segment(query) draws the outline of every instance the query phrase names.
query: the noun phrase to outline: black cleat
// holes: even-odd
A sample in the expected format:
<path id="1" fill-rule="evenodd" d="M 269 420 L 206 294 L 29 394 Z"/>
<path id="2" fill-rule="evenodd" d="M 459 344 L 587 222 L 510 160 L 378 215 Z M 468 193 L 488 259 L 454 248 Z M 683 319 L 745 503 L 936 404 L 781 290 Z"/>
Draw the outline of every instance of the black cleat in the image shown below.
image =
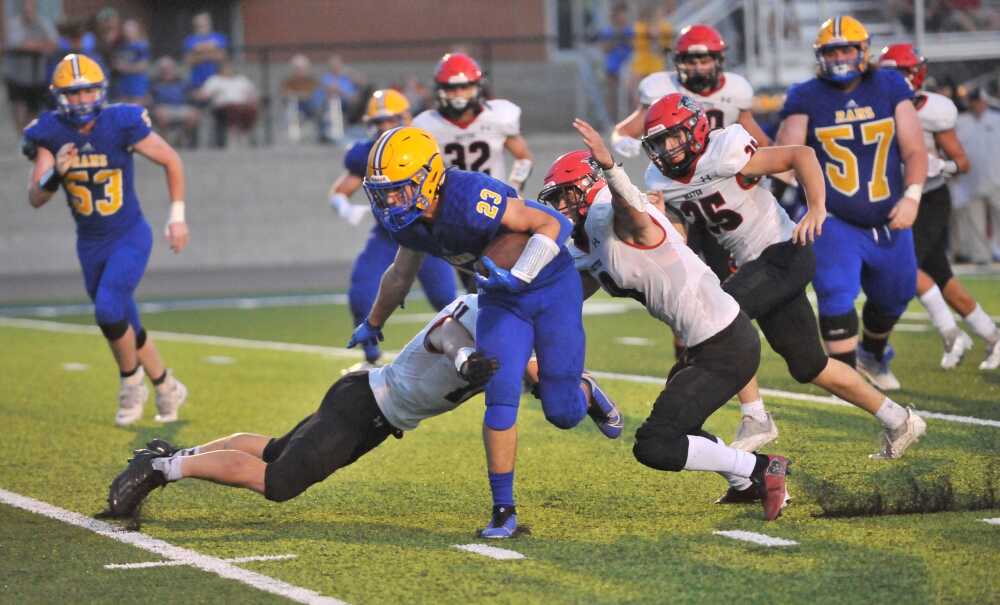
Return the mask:
<path id="1" fill-rule="evenodd" d="M 119 474 L 112 482 L 109 491 L 107 517 L 134 517 L 139 507 L 144 500 L 155 488 L 165 486 L 167 482 L 164 474 L 152 467 L 152 459 L 165 457 L 159 450 L 144 449 L 138 451 L 130 461 L 126 469 Z"/>
<path id="2" fill-rule="evenodd" d="M 157 452 L 162 456 L 166 457 L 170 457 L 185 448 L 174 445 L 165 440 L 158 438 L 154 438 L 146 444 L 146 450 Z M 133 454 L 137 455 L 144 450 L 138 449 L 133 451 Z"/>
<path id="3" fill-rule="evenodd" d="M 733 487 L 729 488 L 726 493 L 716 500 L 715 504 L 742 504 L 758 502 L 762 499 L 758 485 L 753 484 L 744 490 L 739 490 Z"/>

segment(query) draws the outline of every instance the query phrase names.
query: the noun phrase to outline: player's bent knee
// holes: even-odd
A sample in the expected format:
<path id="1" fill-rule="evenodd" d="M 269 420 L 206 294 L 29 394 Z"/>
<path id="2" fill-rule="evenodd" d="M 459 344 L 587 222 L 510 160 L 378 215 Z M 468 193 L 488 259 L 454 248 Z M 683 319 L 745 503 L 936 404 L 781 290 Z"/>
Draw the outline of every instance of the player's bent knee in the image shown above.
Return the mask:
<path id="1" fill-rule="evenodd" d="M 821 350 L 807 355 L 794 356 L 786 359 L 790 375 L 801 384 L 805 384 L 813 382 L 826 367 L 829 362 L 829 358 Z"/>
<path id="2" fill-rule="evenodd" d="M 507 430 L 514 426 L 517 416 L 517 406 L 504 404 L 487 404 L 484 422 L 489 429 L 496 431 L 502 431 Z"/>
<path id="3" fill-rule="evenodd" d="M 633 454 L 637 461 L 646 466 L 659 470 L 677 472 L 683 470 L 687 457 L 686 438 L 682 436 L 669 439 L 662 439 L 654 435 L 648 436 L 642 436 L 637 432 L 636 439 L 633 449 Z"/>
<path id="4" fill-rule="evenodd" d="M 869 300 L 865 302 L 863 309 L 863 323 L 866 330 L 873 334 L 886 334 L 890 332 L 901 315 L 906 306 L 902 309 L 883 309 L 878 307 Z"/>
<path id="5" fill-rule="evenodd" d="M 284 502 L 298 496 L 311 486 L 322 481 L 337 469 L 331 468 L 318 454 L 314 448 L 301 448 L 292 456 L 280 456 L 278 460 L 267 465 L 265 472 L 265 499 L 277 502 Z"/>
<path id="6" fill-rule="evenodd" d="M 548 422 L 558 428 L 563 429 L 570 429 L 576 427 L 586 414 L 585 409 L 582 414 L 574 410 L 561 409 L 555 411 L 549 410 L 545 411 L 545 417 Z"/>
<path id="7" fill-rule="evenodd" d="M 547 378 L 539 382 L 538 389 L 544 414 L 548 422 L 561 429 L 569 429 L 574 427 L 586 416 L 587 406 L 586 396 L 580 387 L 579 382 L 576 378 L 560 379 Z"/>
<path id="8" fill-rule="evenodd" d="M 823 316 L 819 316 L 820 331 L 822 336 L 825 341 L 830 341 L 845 340 L 857 336 L 859 327 L 858 318 L 856 312 L 852 311 L 841 315 Z"/>
<path id="9" fill-rule="evenodd" d="M 123 337 L 129 328 L 129 323 L 125 318 L 118 321 L 103 323 L 99 319 L 98 325 L 106 339 L 112 342 L 118 340 Z"/>

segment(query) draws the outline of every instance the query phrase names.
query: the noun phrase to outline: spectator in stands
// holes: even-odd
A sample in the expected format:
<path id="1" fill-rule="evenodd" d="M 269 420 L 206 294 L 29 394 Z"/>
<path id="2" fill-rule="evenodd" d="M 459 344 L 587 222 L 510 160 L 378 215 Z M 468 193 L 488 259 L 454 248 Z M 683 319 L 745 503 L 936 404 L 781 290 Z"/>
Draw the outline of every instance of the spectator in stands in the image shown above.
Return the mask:
<path id="1" fill-rule="evenodd" d="M 58 22 L 56 27 L 59 35 L 56 52 L 50 58 L 45 80 L 50 81 L 56 65 L 66 55 L 72 53 L 83 54 L 98 62 L 104 74 L 109 74 L 110 70 L 98 51 L 96 36 L 89 29 L 90 19 L 84 18 L 67 17 Z"/>
<path id="2" fill-rule="evenodd" d="M 613 115 L 620 115 L 624 108 L 618 106 L 619 88 L 621 81 L 621 72 L 626 65 L 632 53 L 633 48 L 634 30 L 629 21 L 629 10 L 626 2 L 617 2 L 612 8 L 610 16 L 610 24 L 598 32 L 598 38 L 605 55 L 605 66 L 606 88 L 608 99 L 608 107 Z"/>
<path id="3" fill-rule="evenodd" d="M 192 18 L 193 33 L 186 37 L 183 43 L 184 59 L 190 70 L 190 80 L 192 88 L 200 88 L 208 78 L 219 72 L 222 63 L 226 58 L 229 45 L 227 35 L 213 31 L 213 25 L 210 13 L 204 12 L 196 15 Z"/>
<path id="4" fill-rule="evenodd" d="M 630 94 L 634 97 L 641 79 L 655 72 L 666 70 L 666 58 L 670 53 L 673 45 L 674 29 L 668 17 L 675 9 L 675 0 L 667 0 L 657 7 L 646 5 L 639 11 L 639 18 L 634 25 L 634 48 L 631 65 L 630 81 L 628 87 Z M 634 106 L 637 102 L 637 98 L 631 98 L 629 105 Z"/>
<path id="5" fill-rule="evenodd" d="M 281 82 L 281 93 L 286 111 L 290 139 L 295 142 L 301 141 L 301 130 L 300 125 L 302 121 L 315 121 L 317 125 L 317 132 L 322 139 L 321 118 L 322 114 L 323 96 L 319 81 L 312 73 L 312 64 L 308 57 L 302 54 L 297 54 L 290 59 L 290 74 Z"/>
<path id="6" fill-rule="evenodd" d="M 359 106 L 363 109 L 363 100 L 361 87 L 362 77 L 356 72 L 345 65 L 340 55 L 334 54 L 328 59 L 326 72 L 321 76 L 320 83 L 322 88 L 324 108 L 323 121 L 324 141 L 332 141 L 343 137 L 344 126 L 348 121 L 348 116 L 354 114 Z"/>
<path id="7" fill-rule="evenodd" d="M 124 42 L 121 19 L 117 10 L 111 7 L 105 7 L 98 12 L 94 18 L 93 29 L 96 40 L 96 50 L 100 57 L 102 66 L 108 66 L 112 69 L 105 74 L 109 82 L 110 93 L 113 99 L 118 95 L 116 88 L 120 74 L 115 68 L 115 60 Z"/>
<path id="8" fill-rule="evenodd" d="M 1000 17 L 994 7 L 984 5 L 983 0 L 942 0 L 947 10 L 947 17 L 943 25 L 944 31 L 991 31 L 1000 28 Z"/>
<path id="9" fill-rule="evenodd" d="M 114 56 L 113 61 L 113 73 L 117 74 L 117 80 L 114 84 L 115 97 L 117 101 L 130 103 L 147 104 L 149 91 L 150 46 L 142 27 L 136 19 L 127 19 L 122 26 L 123 36 Z"/>
<path id="10" fill-rule="evenodd" d="M 189 102 L 189 84 L 182 76 L 174 59 L 165 55 L 157 61 L 155 79 L 151 84 L 152 107 L 152 118 L 161 134 L 174 146 L 196 147 L 197 127 L 201 116 L 199 109 Z"/>
<path id="11" fill-rule="evenodd" d="M 989 262 L 991 258 L 1000 261 L 1000 113 L 989 108 L 985 94 L 980 90 L 973 90 L 968 97 L 969 111 L 959 115 L 956 127 L 956 133 L 965 150 L 971 165 L 968 173 L 960 175 L 952 181 L 953 207 L 952 240 L 957 259 L 981 263 Z M 992 228 L 992 238 L 987 237 L 988 225 Z"/>
<path id="12" fill-rule="evenodd" d="M 218 73 L 208 78 L 194 94 L 194 98 L 209 102 L 213 115 L 219 124 L 224 125 L 223 138 L 217 141 L 218 147 L 225 147 L 230 135 L 234 135 L 243 142 L 255 143 L 252 133 L 256 122 L 258 110 L 258 92 L 253 82 L 246 76 L 236 73 L 231 61 L 223 60 Z"/>
<path id="13" fill-rule="evenodd" d="M 4 58 L 4 77 L 15 128 L 19 135 L 25 126 L 38 115 L 43 107 L 47 92 L 48 82 L 46 63 L 47 56 L 56 50 L 57 32 L 51 21 L 38 15 L 35 0 L 24 0 L 22 12 L 8 20 L 6 24 L 6 50 Z"/>

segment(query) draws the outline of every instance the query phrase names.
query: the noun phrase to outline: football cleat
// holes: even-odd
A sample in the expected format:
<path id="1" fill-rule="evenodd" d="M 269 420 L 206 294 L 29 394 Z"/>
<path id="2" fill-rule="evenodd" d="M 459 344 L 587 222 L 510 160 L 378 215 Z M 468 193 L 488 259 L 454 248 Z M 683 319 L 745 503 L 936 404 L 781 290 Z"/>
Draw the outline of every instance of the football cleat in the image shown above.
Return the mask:
<path id="1" fill-rule="evenodd" d="M 901 386 L 898 380 L 891 371 L 890 365 L 895 353 L 892 345 L 888 345 L 885 350 L 881 362 L 876 358 L 874 354 L 867 351 L 860 345 L 857 349 L 857 370 L 873 385 L 883 391 L 898 390 Z"/>
<path id="2" fill-rule="evenodd" d="M 481 538 L 492 539 L 506 539 L 514 537 L 518 532 L 516 510 L 514 506 L 494 506 L 490 522 L 488 526 L 481 530 L 479 534 Z"/>
<path id="3" fill-rule="evenodd" d="M 148 442 L 147 443 L 145 449 L 150 451 L 157 452 L 163 457 L 170 457 L 185 448 L 176 446 L 165 440 L 159 438 L 155 438 Z M 144 450 L 142 449 L 133 450 L 133 454 L 137 455 Z"/>
<path id="4" fill-rule="evenodd" d="M 613 440 L 621 436 L 624 426 L 622 415 L 616 405 L 603 391 L 592 376 L 584 372 L 581 377 L 590 387 L 592 395 L 587 413 L 606 437 Z"/>
<path id="5" fill-rule="evenodd" d="M 765 412 L 766 420 L 761 421 L 750 415 L 743 415 L 734 440 L 729 446 L 747 452 L 754 452 L 778 437 L 778 430 L 769 411 Z"/>
<path id="6" fill-rule="evenodd" d="M 907 407 L 907 420 L 896 429 L 885 429 L 883 436 L 883 447 L 879 452 L 870 455 L 870 459 L 899 459 L 909 447 L 918 441 L 926 432 L 926 423 L 920 416 L 916 415 L 911 407 Z"/>
<path id="7" fill-rule="evenodd" d="M 142 382 L 134 385 L 130 385 L 123 382 L 120 388 L 118 397 L 119 405 L 116 415 L 115 422 L 118 426 L 129 426 L 142 418 L 144 405 L 149 395 L 148 387 Z"/>
<path id="8" fill-rule="evenodd" d="M 379 364 L 366 361 L 361 361 L 341 370 L 341 377 L 353 372 L 372 370 L 382 366 Z"/>
<path id="9" fill-rule="evenodd" d="M 1000 367 L 1000 339 L 999 339 L 988 346 L 988 351 L 987 356 L 979 366 L 979 370 L 993 370 Z"/>
<path id="10" fill-rule="evenodd" d="M 767 455 L 767 464 L 761 473 L 752 475 L 751 479 L 754 483 L 762 501 L 766 521 L 772 521 L 779 517 L 788 500 L 786 485 L 786 477 L 790 472 L 790 463 L 788 459 L 782 456 L 774 455 Z"/>
<path id="11" fill-rule="evenodd" d="M 108 496 L 108 516 L 117 517 L 129 517 L 134 516 L 138 508 L 152 490 L 166 485 L 167 481 L 163 473 L 154 469 L 152 465 L 153 459 L 163 457 L 159 451 L 149 450 L 139 450 L 129 462 L 128 466 L 112 481 Z"/>
<path id="12" fill-rule="evenodd" d="M 964 356 L 973 346 L 973 342 L 971 338 L 968 334 L 961 330 L 956 328 L 956 333 L 951 339 L 945 339 L 945 350 L 941 360 L 940 364 L 943 369 L 953 369 L 959 364 Z"/>
<path id="13" fill-rule="evenodd" d="M 158 412 L 154 420 L 163 423 L 169 423 L 178 420 L 178 410 L 185 402 L 188 394 L 185 386 L 171 374 L 166 378 L 167 384 L 163 390 L 156 388 L 156 405 Z"/>
<path id="14" fill-rule="evenodd" d="M 750 487 L 740 490 L 734 487 L 729 487 L 726 493 L 716 500 L 715 504 L 742 504 L 760 501 L 762 497 L 760 489 L 756 484 L 752 484 Z"/>

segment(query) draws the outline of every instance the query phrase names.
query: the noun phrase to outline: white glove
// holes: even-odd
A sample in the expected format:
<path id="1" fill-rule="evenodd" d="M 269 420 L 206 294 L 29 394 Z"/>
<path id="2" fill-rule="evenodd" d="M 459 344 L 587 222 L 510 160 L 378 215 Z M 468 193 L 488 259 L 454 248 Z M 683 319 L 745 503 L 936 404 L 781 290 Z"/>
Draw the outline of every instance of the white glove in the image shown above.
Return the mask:
<path id="1" fill-rule="evenodd" d="M 343 211 L 338 211 L 339 215 L 347 221 L 351 226 L 356 226 L 362 223 L 366 216 L 371 216 L 371 211 L 369 207 L 351 204 Z"/>
<path id="2" fill-rule="evenodd" d="M 611 137 L 612 148 L 617 155 L 630 158 L 638 156 L 642 150 L 642 145 L 640 140 L 630 137 L 620 135 L 614 130 Z"/>
<path id="3" fill-rule="evenodd" d="M 932 154 L 928 154 L 928 172 L 927 177 L 928 179 L 937 177 L 942 173 L 945 163 L 940 157 Z"/>

